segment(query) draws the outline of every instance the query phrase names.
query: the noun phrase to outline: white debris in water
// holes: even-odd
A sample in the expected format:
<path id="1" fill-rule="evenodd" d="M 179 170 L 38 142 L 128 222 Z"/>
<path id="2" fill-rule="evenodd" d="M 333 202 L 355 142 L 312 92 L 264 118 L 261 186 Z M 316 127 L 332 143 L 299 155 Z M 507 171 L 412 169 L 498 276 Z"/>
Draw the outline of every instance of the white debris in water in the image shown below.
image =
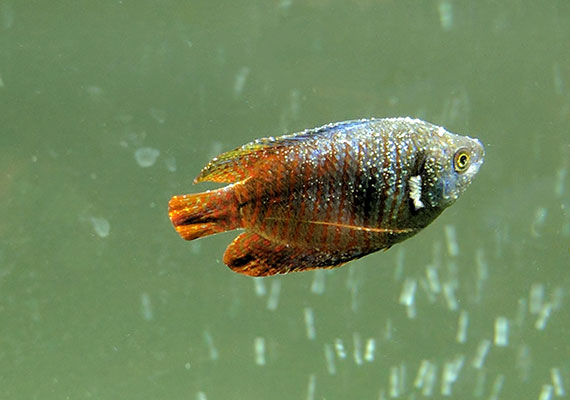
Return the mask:
<path id="1" fill-rule="evenodd" d="M 335 352 L 336 350 L 337 357 L 341 359 L 345 359 L 347 355 L 345 349 L 342 339 L 338 338 L 336 338 L 334 342 Z"/>
<path id="2" fill-rule="evenodd" d="M 443 31 L 450 31 L 453 27 L 453 12 L 452 3 L 447 0 L 441 0 L 438 5 L 438 10 L 440 19 L 440 23 Z"/>
<path id="3" fill-rule="evenodd" d="M 367 362 L 373 362 L 374 360 L 376 343 L 374 338 L 369 338 L 366 343 L 364 356 L 364 360 Z"/>
<path id="4" fill-rule="evenodd" d="M 213 339 L 213 338 L 208 330 L 204 331 L 204 338 L 208 347 L 210 358 L 212 361 L 216 361 L 219 357 L 219 354 L 217 349 L 214 344 Z"/>
<path id="5" fill-rule="evenodd" d="M 521 344 L 518 349 L 515 360 L 515 367 L 519 370 L 520 376 L 520 380 L 524 382 L 528 381 L 530 374 L 531 369 L 533 365 L 530 348 L 527 344 Z"/>
<path id="6" fill-rule="evenodd" d="M 406 306 L 409 306 L 413 304 L 414 300 L 415 293 L 417 285 L 417 281 L 412 278 L 406 278 L 403 285 L 399 300 L 399 303 Z"/>
<path id="7" fill-rule="evenodd" d="M 325 359 L 328 373 L 331 375 L 335 375 L 336 373 L 336 369 L 334 361 L 334 352 L 332 346 L 327 343 L 324 345 Z"/>
<path id="8" fill-rule="evenodd" d="M 399 370 L 399 368 L 397 367 L 392 367 L 390 368 L 389 379 L 389 394 L 391 398 L 396 398 L 400 396 Z"/>
<path id="9" fill-rule="evenodd" d="M 160 124 L 163 124 L 166 120 L 166 111 L 152 107 L 150 109 L 150 114 L 153 119 Z"/>
<path id="10" fill-rule="evenodd" d="M 555 394 L 557 397 L 561 397 L 565 396 L 565 391 L 562 383 L 562 379 L 559 368 L 551 368 L 551 377 Z"/>
<path id="11" fill-rule="evenodd" d="M 140 167 L 145 168 L 153 166 L 160 154 L 159 150 L 149 147 L 141 147 L 136 150 L 134 154 L 136 161 Z"/>
<path id="12" fill-rule="evenodd" d="M 536 321 L 535 324 L 535 328 L 538 330 L 544 330 L 546 326 L 547 321 L 551 314 L 553 308 L 551 303 L 545 303 L 541 308 Z"/>
<path id="13" fill-rule="evenodd" d="M 4 82 L 1 75 L 1 74 L 0 75 L 0 88 L 6 87 L 5 86 Z"/>
<path id="14" fill-rule="evenodd" d="M 91 217 L 90 220 L 92 224 L 93 228 L 98 237 L 104 238 L 108 236 L 110 232 L 110 224 L 108 220 L 104 218 L 100 217 Z"/>
<path id="15" fill-rule="evenodd" d="M 313 272 L 313 280 L 311 286 L 311 292 L 312 292 L 319 295 L 323 294 L 325 289 L 325 275 L 326 271 L 321 269 L 318 269 Z"/>
<path id="16" fill-rule="evenodd" d="M 360 335 L 358 332 L 354 332 L 353 335 L 353 358 L 356 364 L 360 366 L 363 362 L 362 355 L 362 345 Z"/>
<path id="17" fill-rule="evenodd" d="M 558 198 L 562 198 L 565 192 L 565 180 L 567 173 L 567 169 L 565 168 L 560 168 L 557 172 L 555 183 L 555 187 L 554 189 L 555 193 Z"/>
<path id="18" fill-rule="evenodd" d="M 254 285 L 255 293 L 258 297 L 263 297 L 266 293 L 266 289 L 264 281 L 262 277 L 254 277 L 253 280 Z"/>
<path id="19" fill-rule="evenodd" d="M 266 362 L 265 357 L 265 339 L 262 337 L 256 337 L 254 340 L 254 345 L 255 363 L 256 365 L 261 366 L 265 365 Z"/>
<path id="20" fill-rule="evenodd" d="M 461 310 L 458 321 L 458 328 L 456 336 L 456 339 L 458 343 L 464 343 L 466 342 L 467 334 L 467 329 L 469 321 L 469 319 L 468 312 L 464 310 Z"/>
<path id="21" fill-rule="evenodd" d="M 542 307 L 544 296 L 545 289 L 544 284 L 540 283 L 533 283 L 530 288 L 529 301 L 529 312 L 532 314 L 538 314 Z"/>
<path id="22" fill-rule="evenodd" d="M 250 68 L 243 66 L 237 73 L 234 82 L 234 93 L 235 97 L 239 97 L 242 93 L 246 83 L 247 78 L 250 72 Z"/>
<path id="23" fill-rule="evenodd" d="M 499 374 L 496 378 L 493 384 L 489 398 L 489 400 L 498 400 L 499 398 L 500 393 L 503 387 L 505 378 L 503 374 Z"/>
<path id="24" fill-rule="evenodd" d="M 463 366 L 464 362 L 464 355 L 457 355 L 453 360 L 445 362 L 442 373 L 441 393 L 445 396 L 449 396 L 452 394 L 451 389 L 452 384 L 456 381 L 459 374 Z"/>
<path id="25" fill-rule="evenodd" d="M 535 212 L 534 218 L 530 228 L 532 236 L 536 238 L 540 237 L 542 234 L 541 232 L 546 220 L 547 214 L 547 209 L 543 207 L 538 207 Z"/>
<path id="26" fill-rule="evenodd" d="M 431 397 L 433 393 L 434 388 L 437 378 L 437 367 L 434 363 L 429 363 L 426 368 L 425 376 L 422 383 L 423 387 L 422 392 L 423 397 Z"/>
<path id="27" fill-rule="evenodd" d="M 477 277 L 476 288 L 476 301 L 478 302 L 481 300 L 484 282 L 488 279 L 489 274 L 487 261 L 486 261 L 483 248 L 478 248 L 476 252 Z"/>
<path id="28" fill-rule="evenodd" d="M 539 400 L 551 400 L 553 392 L 553 386 L 548 384 L 543 384 L 542 387 L 541 391 L 539 395 Z"/>
<path id="29" fill-rule="evenodd" d="M 503 317 L 498 317 L 495 319 L 494 330 L 494 343 L 496 346 L 503 347 L 508 345 L 508 338 L 509 322 L 507 318 Z"/>
<path id="30" fill-rule="evenodd" d="M 394 280 L 399 282 L 402 278 L 404 270 L 404 258 L 405 254 L 403 248 L 401 246 L 396 254 L 396 266 L 394 270 Z"/>
<path id="31" fill-rule="evenodd" d="M 315 374 L 311 374 L 309 377 L 309 379 L 307 391 L 307 400 L 314 400 L 315 396 L 316 382 L 316 378 Z"/>
<path id="32" fill-rule="evenodd" d="M 169 172 L 175 172 L 177 169 L 176 160 L 174 156 L 168 156 L 165 160 L 164 162 L 166 167 Z"/>
<path id="33" fill-rule="evenodd" d="M 455 296 L 455 285 L 450 282 L 445 282 L 443 285 L 443 293 L 447 303 L 449 310 L 454 311 L 458 309 L 458 302 Z"/>
<path id="34" fill-rule="evenodd" d="M 554 63 L 553 66 L 553 80 L 555 92 L 556 94 L 561 96 L 563 95 L 565 90 L 564 87 L 564 83 L 560 69 L 560 65 L 558 63 Z"/>
<path id="35" fill-rule="evenodd" d="M 459 248 L 457 243 L 456 230 L 454 225 L 449 225 L 449 224 L 445 226 L 445 233 L 448 253 L 450 256 L 455 257 L 459 254 Z"/>
<path id="36" fill-rule="evenodd" d="M 426 268 L 426 275 L 429 286 L 430 291 L 436 294 L 440 293 L 441 291 L 441 286 L 439 280 L 437 269 L 435 266 L 429 265 Z"/>
<path id="37" fill-rule="evenodd" d="M 435 379 L 435 373 L 436 367 L 433 363 L 426 359 L 421 361 L 415 380 L 413 384 L 415 388 L 419 389 L 423 388 L 425 389 L 426 384 L 433 385 L 429 389 L 429 393 L 424 393 L 424 397 L 426 395 L 431 396 L 431 392 L 433 388 L 433 386 Z"/>
<path id="38" fill-rule="evenodd" d="M 3 29 L 8 30 L 13 26 L 15 18 L 15 13 L 11 1 L 7 0 L 0 3 L 0 7 L 1 23 Z"/>
<path id="39" fill-rule="evenodd" d="M 196 396 L 196 400 L 207 400 L 207 396 L 206 396 L 205 392 L 200 391 L 198 392 L 197 392 Z"/>
<path id="40" fill-rule="evenodd" d="M 305 307 L 304 312 L 304 322 L 305 320 L 307 338 L 310 340 L 314 340 L 316 336 L 314 322 L 314 316 L 312 308 L 308 307 Z"/>
<path id="41" fill-rule="evenodd" d="M 151 321 L 153 318 L 153 312 L 150 297 L 148 293 L 144 292 L 141 295 L 141 313 L 143 317 L 146 321 Z"/>
<path id="42" fill-rule="evenodd" d="M 271 283 L 270 290 L 267 303 L 267 309 L 271 311 L 275 311 L 277 308 L 279 300 L 279 296 L 281 288 L 281 281 L 279 280 L 274 279 Z"/>
<path id="43" fill-rule="evenodd" d="M 481 369 L 483 366 L 486 357 L 489 351 L 491 346 L 491 342 L 487 339 L 483 339 L 479 344 L 477 349 L 476 354 L 472 362 L 472 366 L 477 369 Z"/>

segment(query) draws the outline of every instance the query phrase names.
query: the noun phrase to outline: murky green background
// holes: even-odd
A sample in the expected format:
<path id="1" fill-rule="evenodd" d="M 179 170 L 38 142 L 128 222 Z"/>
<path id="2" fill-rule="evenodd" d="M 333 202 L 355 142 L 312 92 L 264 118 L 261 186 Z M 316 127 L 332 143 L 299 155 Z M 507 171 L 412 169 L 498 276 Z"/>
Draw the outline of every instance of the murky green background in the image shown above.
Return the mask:
<path id="1" fill-rule="evenodd" d="M 0 399 L 419 399 L 426 398 L 541 399 L 568 398 L 570 391 L 570 3 L 566 1 L 342 1 L 326 0 L 148 1 L 36 1 L 0 0 Z M 416 116 L 481 139 L 486 147 L 486 161 L 476 180 L 463 197 L 424 232 L 385 253 L 374 254 L 335 271 L 303 273 L 258 280 L 234 274 L 220 262 L 224 250 L 236 233 L 224 234 L 189 243 L 179 239 L 166 216 L 169 196 L 216 187 L 204 184 L 194 187 L 191 181 L 212 156 L 261 136 L 282 134 L 334 121 L 371 116 Z"/>

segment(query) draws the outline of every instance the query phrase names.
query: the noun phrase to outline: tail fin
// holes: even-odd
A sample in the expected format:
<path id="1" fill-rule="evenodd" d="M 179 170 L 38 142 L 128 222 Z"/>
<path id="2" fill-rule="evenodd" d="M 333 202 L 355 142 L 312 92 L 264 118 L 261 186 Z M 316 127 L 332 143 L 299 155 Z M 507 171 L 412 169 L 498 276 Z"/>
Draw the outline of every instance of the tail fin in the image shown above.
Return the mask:
<path id="1" fill-rule="evenodd" d="M 238 211 L 236 202 L 230 187 L 226 187 L 216 190 L 208 191 L 201 193 L 175 196 L 170 199 L 169 206 L 169 216 L 173 225 L 181 237 L 187 240 L 192 240 L 205 236 L 235 229 L 239 227 Z"/>

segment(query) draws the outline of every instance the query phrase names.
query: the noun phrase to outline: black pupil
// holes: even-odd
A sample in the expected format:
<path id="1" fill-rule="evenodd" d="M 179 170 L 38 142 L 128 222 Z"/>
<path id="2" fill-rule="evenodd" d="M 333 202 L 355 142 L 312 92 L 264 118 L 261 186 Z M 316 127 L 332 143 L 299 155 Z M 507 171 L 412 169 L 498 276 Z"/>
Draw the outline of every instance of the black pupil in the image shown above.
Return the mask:
<path id="1" fill-rule="evenodd" d="M 467 159 L 467 157 L 464 153 L 463 155 L 461 155 L 459 159 L 459 163 L 460 167 L 464 167 L 466 163 Z"/>

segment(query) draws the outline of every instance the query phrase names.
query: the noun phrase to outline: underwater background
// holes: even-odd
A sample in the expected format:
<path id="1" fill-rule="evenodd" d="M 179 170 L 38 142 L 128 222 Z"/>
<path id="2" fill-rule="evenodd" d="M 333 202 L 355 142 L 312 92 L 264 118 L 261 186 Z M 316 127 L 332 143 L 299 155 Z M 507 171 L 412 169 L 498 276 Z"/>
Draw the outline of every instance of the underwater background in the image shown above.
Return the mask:
<path id="1" fill-rule="evenodd" d="M 426 1 L 320 0 L 152 1 L 148 0 L 47 2 L 0 0 L 0 399 L 424 399 L 554 399 L 570 397 L 570 1 Z M 181 241 L 167 218 L 167 202 L 172 195 L 213 189 L 219 185 L 191 183 L 211 157 L 257 138 L 294 132 L 330 122 L 369 117 L 414 116 L 438 124 L 453 132 L 479 138 L 485 146 L 486 160 L 470 189 L 426 230 L 385 252 L 376 253 L 337 269 L 255 279 L 232 273 L 220 260 L 235 231 L 192 242 Z"/>

